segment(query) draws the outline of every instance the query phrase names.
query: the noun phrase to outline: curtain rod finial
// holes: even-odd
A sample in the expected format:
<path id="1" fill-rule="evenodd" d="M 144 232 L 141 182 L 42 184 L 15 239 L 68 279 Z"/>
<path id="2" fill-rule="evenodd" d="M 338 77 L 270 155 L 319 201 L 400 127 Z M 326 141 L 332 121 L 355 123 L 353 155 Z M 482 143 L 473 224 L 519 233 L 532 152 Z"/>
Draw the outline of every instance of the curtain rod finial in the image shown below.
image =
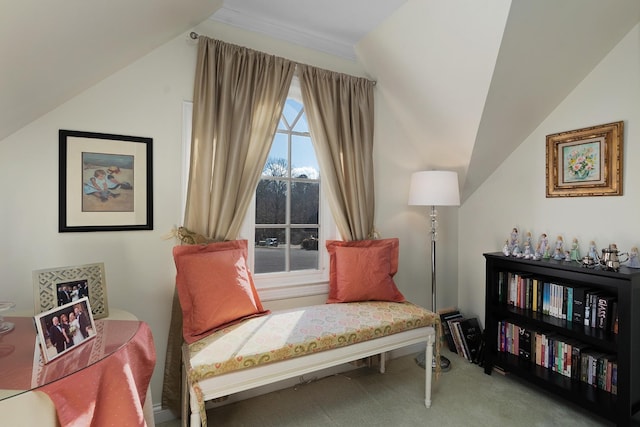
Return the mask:
<path id="1" fill-rule="evenodd" d="M 190 38 L 194 40 L 197 40 L 199 37 L 198 33 L 195 32 L 191 32 L 189 35 Z"/>

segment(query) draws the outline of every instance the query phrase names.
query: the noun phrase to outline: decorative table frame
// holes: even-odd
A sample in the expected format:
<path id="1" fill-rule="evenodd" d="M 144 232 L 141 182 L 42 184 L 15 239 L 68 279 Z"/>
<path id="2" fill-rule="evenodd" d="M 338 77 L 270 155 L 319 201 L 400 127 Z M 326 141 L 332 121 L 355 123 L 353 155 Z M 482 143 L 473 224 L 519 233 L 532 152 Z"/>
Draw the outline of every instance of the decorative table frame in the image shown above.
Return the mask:
<path id="1" fill-rule="evenodd" d="M 83 265 L 53 268 L 49 269 L 37 270 L 33 272 L 34 294 L 35 314 L 50 310 L 58 306 L 58 301 L 57 294 L 59 286 L 70 283 L 85 283 L 88 289 L 88 296 L 91 309 L 94 319 L 100 319 L 108 316 L 108 309 L 105 274 L 104 263 L 96 263 Z"/>

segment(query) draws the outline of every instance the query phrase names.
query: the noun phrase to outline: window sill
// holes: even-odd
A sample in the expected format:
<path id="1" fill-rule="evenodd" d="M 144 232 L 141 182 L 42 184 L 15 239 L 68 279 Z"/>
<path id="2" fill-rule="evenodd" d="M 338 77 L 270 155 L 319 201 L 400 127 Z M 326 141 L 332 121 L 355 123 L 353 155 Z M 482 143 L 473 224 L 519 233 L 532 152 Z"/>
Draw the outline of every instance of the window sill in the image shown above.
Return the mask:
<path id="1" fill-rule="evenodd" d="M 318 283 L 290 284 L 279 286 L 272 286 L 260 288 L 257 284 L 257 290 L 261 301 L 271 301 L 303 297 L 328 294 L 329 288 L 328 282 L 320 282 Z"/>

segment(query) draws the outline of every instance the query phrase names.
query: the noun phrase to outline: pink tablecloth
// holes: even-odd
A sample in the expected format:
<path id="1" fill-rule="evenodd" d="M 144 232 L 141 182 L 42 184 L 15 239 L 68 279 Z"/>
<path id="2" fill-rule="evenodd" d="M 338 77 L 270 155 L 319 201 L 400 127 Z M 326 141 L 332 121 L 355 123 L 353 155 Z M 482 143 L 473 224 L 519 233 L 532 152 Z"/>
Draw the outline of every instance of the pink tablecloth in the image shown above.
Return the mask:
<path id="1" fill-rule="evenodd" d="M 64 427 L 69 426 L 77 427 L 96 426 L 146 426 L 143 410 L 147 390 L 155 364 L 155 349 L 151 332 L 147 324 L 143 322 L 135 322 L 140 324 L 134 336 L 109 356 L 79 371 L 38 388 L 49 396 L 54 403 L 60 424 Z M 112 321 L 115 327 L 118 321 Z"/>

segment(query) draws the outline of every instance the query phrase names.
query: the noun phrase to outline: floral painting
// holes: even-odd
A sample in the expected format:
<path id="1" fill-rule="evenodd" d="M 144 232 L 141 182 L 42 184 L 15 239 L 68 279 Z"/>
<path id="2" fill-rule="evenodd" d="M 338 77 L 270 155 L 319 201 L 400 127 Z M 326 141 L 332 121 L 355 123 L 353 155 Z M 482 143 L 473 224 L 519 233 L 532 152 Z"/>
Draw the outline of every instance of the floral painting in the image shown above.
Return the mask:
<path id="1" fill-rule="evenodd" d="M 600 142 L 591 142 L 576 145 L 563 147 L 564 182 L 577 182 L 596 181 L 600 180 Z"/>
<path id="2" fill-rule="evenodd" d="M 615 196 L 623 195 L 623 147 L 624 121 L 610 123 L 551 134 L 546 136 L 546 197 Z"/>

